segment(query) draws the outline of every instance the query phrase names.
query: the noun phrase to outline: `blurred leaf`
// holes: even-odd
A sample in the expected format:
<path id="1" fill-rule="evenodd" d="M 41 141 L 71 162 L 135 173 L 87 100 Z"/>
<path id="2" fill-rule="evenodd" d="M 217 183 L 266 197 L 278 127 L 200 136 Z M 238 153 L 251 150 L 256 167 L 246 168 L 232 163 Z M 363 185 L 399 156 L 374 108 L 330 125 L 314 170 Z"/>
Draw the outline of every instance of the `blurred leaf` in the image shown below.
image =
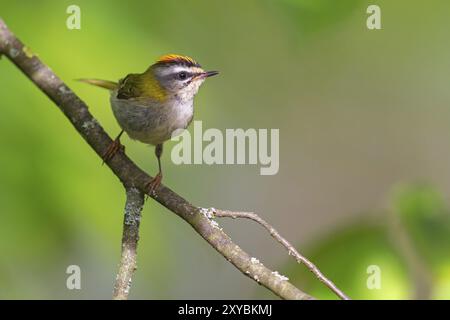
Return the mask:
<path id="1" fill-rule="evenodd" d="M 382 226 L 375 226 L 369 223 L 360 223 L 348 227 L 342 230 L 337 231 L 324 239 L 315 243 L 306 250 L 302 250 L 306 256 L 330 279 L 342 290 L 353 299 L 405 299 L 409 297 L 411 286 L 406 275 L 406 268 L 391 244 L 388 235 Z M 290 277 L 291 281 L 309 293 L 321 299 L 336 299 L 337 297 L 314 276 L 306 267 L 291 262 L 286 269 L 286 275 Z M 368 289 L 366 284 L 369 276 L 366 269 L 372 265 L 377 265 L 381 270 L 381 289 Z"/>
<path id="2" fill-rule="evenodd" d="M 413 241 L 416 248 L 432 267 L 437 267 L 445 263 L 450 263 L 450 258 L 447 252 L 450 252 L 450 213 L 440 193 L 434 188 L 428 185 L 402 185 L 397 187 L 394 193 L 393 200 L 393 211 L 399 215 L 402 223 Z"/>

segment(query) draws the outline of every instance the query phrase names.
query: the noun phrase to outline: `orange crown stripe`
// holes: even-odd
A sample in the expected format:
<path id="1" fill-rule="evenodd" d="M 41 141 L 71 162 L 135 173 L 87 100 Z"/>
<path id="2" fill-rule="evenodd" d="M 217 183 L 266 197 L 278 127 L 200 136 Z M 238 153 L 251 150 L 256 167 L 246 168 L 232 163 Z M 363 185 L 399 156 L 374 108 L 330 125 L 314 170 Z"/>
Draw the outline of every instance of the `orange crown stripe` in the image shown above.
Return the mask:
<path id="1" fill-rule="evenodd" d="M 173 54 L 168 54 L 159 58 L 156 63 L 162 64 L 169 63 L 179 63 L 194 66 L 199 66 L 199 65 L 195 60 L 190 57 L 181 55 Z"/>

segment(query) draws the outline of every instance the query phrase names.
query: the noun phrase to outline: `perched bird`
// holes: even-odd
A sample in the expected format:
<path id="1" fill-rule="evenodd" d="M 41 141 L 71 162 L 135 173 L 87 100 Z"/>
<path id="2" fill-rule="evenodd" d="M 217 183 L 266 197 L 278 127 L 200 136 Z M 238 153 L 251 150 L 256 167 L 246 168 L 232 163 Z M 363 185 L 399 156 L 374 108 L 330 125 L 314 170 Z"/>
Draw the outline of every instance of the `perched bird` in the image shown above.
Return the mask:
<path id="1" fill-rule="evenodd" d="M 163 143 L 171 138 L 175 130 L 187 128 L 192 120 L 194 111 L 193 100 L 201 85 L 207 77 L 217 75 L 218 71 L 204 71 L 200 65 L 190 57 L 173 54 L 169 54 L 161 57 L 143 73 L 137 74 L 130 74 L 117 82 L 94 79 L 78 79 L 81 81 L 110 90 L 110 101 L 113 113 L 122 130 L 102 157 L 105 162 L 110 160 L 119 150 L 124 150 L 119 139 L 125 130 L 130 138 L 155 146 L 155 153 L 158 161 L 159 173 L 147 184 L 148 192 L 153 192 L 160 184 L 162 179 L 161 158 L 163 147 Z"/>

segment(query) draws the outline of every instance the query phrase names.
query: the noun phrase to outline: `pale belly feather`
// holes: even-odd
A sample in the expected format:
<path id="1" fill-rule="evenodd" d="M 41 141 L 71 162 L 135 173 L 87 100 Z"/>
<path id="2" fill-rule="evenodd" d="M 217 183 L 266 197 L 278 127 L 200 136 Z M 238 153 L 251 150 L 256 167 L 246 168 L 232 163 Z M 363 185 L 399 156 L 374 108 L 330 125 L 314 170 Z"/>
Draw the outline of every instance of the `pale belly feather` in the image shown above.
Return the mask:
<path id="1" fill-rule="evenodd" d="M 160 144 L 170 139 L 174 131 L 187 128 L 193 117 L 193 101 L 183 102 L 175 100 L 171 103 L 165 103 L 164 106 L 160 104 L 154 103 L 148 105 L 131 100 L 117 99 L 115 93 L 113 92 L 110 99 L 113 112 L 121 128 L 133 139 L 149 144 L 155 145 Z"/>

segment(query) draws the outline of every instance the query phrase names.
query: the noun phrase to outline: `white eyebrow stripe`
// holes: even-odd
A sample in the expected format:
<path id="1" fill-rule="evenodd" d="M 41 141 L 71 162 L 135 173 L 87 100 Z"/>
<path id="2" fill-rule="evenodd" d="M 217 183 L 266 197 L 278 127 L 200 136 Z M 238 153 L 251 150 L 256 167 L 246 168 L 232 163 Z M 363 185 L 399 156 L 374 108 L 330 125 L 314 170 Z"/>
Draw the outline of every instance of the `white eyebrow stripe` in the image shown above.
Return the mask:
<path id="1" fill-rule="evenodd" d="M 173 66 L 172 73 L 178 73 L 183 71 L 189 73 L 193 72 L 192 71 L 192 68 L 188 67 L 180 66 L 175 66 L 174 68 Z"/>
<path id="2" fill-rule="evenodd" d="M 161 74 L 164 76 L 166 76 L 184 71 L 184 72 L 191 73 L 193 69 L 185 66 L 171 66 L 161 70 Z"/>
<path id="3" fill-rule="evenodd" d="M 163 75 L 161 76 L 166 76 L 178 73 L 183 71 L 189 74 L 192 74 L 199 73 L 203 72 L 203 69 L 196 67 L 192 67 L 175 65 L 163 69 L 161 73 Z"/>

